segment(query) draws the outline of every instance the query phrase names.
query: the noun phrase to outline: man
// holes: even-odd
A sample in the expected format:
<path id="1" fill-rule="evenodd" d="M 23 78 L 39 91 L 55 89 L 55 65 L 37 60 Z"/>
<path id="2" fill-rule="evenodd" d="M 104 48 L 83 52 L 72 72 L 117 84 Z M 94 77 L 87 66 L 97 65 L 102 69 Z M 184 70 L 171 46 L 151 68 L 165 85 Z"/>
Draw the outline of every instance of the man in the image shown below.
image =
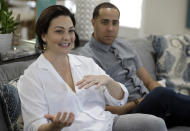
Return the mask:
<path id="1" fill-rule="evenodd" d="M 114 5 L 110 3 L 106 2 L 96 6 L 93 13 L 93 17 L 91 21 L 94 29 L 94 31 L 90 40 L 80 51 L 79 54 L 85 56 L 92 57 L 99 66 L 103 68 L 113 79 L 122 83 L 125 85 L 129 92 L 129 102 L 122 107 L 116 106 L 108 106 L 105 108 L 115 114 L 138 113 L 142 113 L 151 114 L 155 115 L 164 119 L 168 127 L 180 125 L 190 126 L 190 97 L 180 94 L 175 93 L 173 90 L 166 88 L 162 87 L 159 83 L 152 79 L 150 75 L 147 71 L 143 66 L 141 61 L 137 53 L 129 46 L 127 41 L 123 41 L 116 38 L 118 33 L 119 27 L 119 22 L 120 12 L 118 8 Z"/>

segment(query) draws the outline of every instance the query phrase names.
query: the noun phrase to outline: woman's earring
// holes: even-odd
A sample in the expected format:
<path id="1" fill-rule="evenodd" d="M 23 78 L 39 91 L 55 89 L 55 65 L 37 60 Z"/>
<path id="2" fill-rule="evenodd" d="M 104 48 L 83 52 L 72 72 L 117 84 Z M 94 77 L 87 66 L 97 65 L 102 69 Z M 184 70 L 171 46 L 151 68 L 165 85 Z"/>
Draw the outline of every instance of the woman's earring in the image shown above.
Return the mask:
<path id="1" fill-rule="evenodd" d="M 47 46 L 46 42 L 44 45 L 43 43 L 43 47 L 45 51 L 47 47 Z"/>

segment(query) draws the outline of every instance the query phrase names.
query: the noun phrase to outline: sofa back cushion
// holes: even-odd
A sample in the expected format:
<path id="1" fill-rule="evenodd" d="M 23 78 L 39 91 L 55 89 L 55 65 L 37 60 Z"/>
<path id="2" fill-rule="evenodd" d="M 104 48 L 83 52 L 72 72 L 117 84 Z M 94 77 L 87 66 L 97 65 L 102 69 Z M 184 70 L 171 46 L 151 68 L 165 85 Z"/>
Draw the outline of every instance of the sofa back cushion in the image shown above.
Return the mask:
<path id="1" fill-rule="evenodd" d="M 140 57 L 142 61 L 143 65 L 150 74 L 154 80 L 156 80 L 155 69 L 155 61 L 154 54 L 155 54 L 154 50 L 152 46 L 152 42 L 149 38 L 148 40 L 145 36 L 145 38 L 141 38 L 130 40 L 129 41 L 130 45 L 136 50 Z"/>

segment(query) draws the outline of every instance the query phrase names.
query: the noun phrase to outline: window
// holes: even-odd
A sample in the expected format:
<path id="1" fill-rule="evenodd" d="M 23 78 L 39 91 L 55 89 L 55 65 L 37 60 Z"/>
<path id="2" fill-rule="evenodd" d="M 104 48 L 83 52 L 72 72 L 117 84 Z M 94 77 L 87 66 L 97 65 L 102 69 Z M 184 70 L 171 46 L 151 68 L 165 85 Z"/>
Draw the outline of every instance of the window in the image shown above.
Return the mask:
<path id="1" fill-rule="evenodd" d="M 112 3 L 116 5 L 119 9 L 121 14 L 120 15 L 120 26 L 130 27 L 131 28 L 140 28 L 141 26 L 141 22 L 142 8 L 142 4 L 143 0 L 110 0 L 111 2 Z"/>

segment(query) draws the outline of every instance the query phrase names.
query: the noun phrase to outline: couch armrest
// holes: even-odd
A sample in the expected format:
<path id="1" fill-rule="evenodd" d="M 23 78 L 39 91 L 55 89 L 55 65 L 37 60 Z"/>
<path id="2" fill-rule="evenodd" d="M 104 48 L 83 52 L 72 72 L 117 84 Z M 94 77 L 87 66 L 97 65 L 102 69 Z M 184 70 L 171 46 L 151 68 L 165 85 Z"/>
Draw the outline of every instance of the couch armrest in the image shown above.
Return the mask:
<path id="1" fill-rule="evenodd" d="M 21 76 L 19 75 L 22 75 L 24 71 L 34 60 L 29 60 L 31 61 L 27 61 L 15 62 L 6 64 L 0 65 L 0 84 L 4 84 L 9 82 L 10 81 L 19 77 Z"/>

